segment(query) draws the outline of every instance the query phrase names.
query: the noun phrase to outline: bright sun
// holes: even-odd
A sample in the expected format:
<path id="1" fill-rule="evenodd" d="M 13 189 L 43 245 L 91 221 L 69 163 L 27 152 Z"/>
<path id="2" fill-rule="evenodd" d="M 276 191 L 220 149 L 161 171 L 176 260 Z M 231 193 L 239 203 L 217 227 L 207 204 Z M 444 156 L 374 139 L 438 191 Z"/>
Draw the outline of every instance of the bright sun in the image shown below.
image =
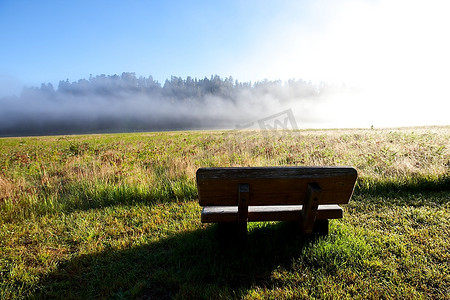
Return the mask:
<path id="1" fill-rule="evenodd" d="M 354 126 L 381 126 L 447 124 L 450 98 L 450 89 L 447 88 L 450 68 L 450 41 L 448 37 L 450 2 L 442 1 L 383 1 L 368 2 L 347 1 L 345 5 L 319 2 L 310 7 L 310 16 L 327 15 L 327 20 L 318 21 L 320 26 L 314 26 L 314 20 L 301 20 L 288 26 L 288 30 L 272 32 L 270 37 L 265 36 L 266 44 L 256 56 L 253 71 L 270 78 L 304 78 L 319 82 L 323 81 L 357 87 L 358 93 L 334 95 L 326 101 L 326 105 L 318 105 L 317 109 L 331 127 Z M 258 64 L 264 57 L 269 58 L 264 65 Z M 352 124 L 344 121 L 349 118 L 353 119 Z"/>

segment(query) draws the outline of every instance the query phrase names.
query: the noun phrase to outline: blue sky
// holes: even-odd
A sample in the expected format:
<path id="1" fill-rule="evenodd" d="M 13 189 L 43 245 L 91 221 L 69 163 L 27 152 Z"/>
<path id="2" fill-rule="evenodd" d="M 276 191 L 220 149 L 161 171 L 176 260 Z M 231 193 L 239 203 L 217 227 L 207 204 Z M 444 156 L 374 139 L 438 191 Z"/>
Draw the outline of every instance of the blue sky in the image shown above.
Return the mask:
<path id="1" fill-rule="evenodd" d="M 225 77 L 231 76 L 241 81 L 254 81 L 266 78 L 286 80 L 291 78 L 347 84 L 357 87 L 363 92 L 355 98 L 333 100 L 333 112 L 358 106 L 371 111 L 385 120 L 401 119 L 400 124 L 449 124 L 448 117 L 450 94 L 448 87 L 450 63 L 450 40 L 448 36 L 450 3 L 436 0 L 422 1 L 388 0 L 304 0 L 153 1 L 135 0 L 124 1 L 108 0 L 49 1 L 0 0 L 0 97 L 20 92 L 22 86 L 38 86 L 42 83 L 51 82 L 56 86 L 60 80 L 76 81 L 94 75 L 104 74 L 108 75 L 134 72 L 139 76 L 152 76 L 161 83 L 172 75 L 185 77 L 189 76 L 201 78 L 216 74 Z M 367 117 L 356 108 L 352 108 L 363 119 Z"/>
<path id="2" fill-rule="evenodd" d="M 123 1 L 10 1 L 0 0 L 0 39 L 2 43 L 0 50 L 0 72 L 3 77 L 28 85 L 38 85 L 43 82 L 56 82 L 67 79 L 74 80 L 100 74 L 113 74 L 128 71 L 144 76 L 153 75 L 155 79 L 162 81 L 172 75 L 202 77 L 216 74 L 249 80 L 263 79 L 258 74 L 244 73 L 237 67 L 244 64 L 257 49 L 267 33 L 278 26 L 280 30 L 290 22 L 304 19 L 309 4 L 288 1 Z M 283 24 L 274 23 L 283 17 Z"/>

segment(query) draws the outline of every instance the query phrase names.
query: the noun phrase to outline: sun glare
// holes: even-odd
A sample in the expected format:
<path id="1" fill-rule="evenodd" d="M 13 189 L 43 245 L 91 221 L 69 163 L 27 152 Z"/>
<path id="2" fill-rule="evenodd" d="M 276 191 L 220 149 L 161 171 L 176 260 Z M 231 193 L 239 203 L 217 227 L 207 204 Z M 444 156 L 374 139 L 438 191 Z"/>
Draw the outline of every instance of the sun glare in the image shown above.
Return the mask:
<path id="1" fill-rule="evenodd" d="M 339 116 L 350 116 L 355 120 L 354 126 L 366 126 L 371 123 L 381 126 L 448 124 L 448 105 L 450 94 L 447 84 L 450 65 L 450 41 L 446 36 L 446 32 L 450 26 L 450 19 L 445 16 L 445 12 L 449 11 L 450 3 L 443 1 L 415 2 L 403 1 L 375 1 L 371 2 L 349 1 L 344 5 L 334 5 L 324 6 L 322 1 L 310 7 L 313 16 L 324 10 L 329 10 L 330 19 L 315 27 L 301 23 L 289 24 L 288 31 L 274 36 L 266 48 L 266 52 L 258 56 L 274 57 L 264 65 L 255 67 L 261 74 L 287 79 L 297 77 L 356 87 L 358 92 L 344 95 L 335 95 L 323 105 L 318 105 L 317 109 L 329 120 L 335 119 Z M 351 125 L 343 121 L 335 120 L 329 126 Z M 278 54 L 281 48 L 283 55 Z"/>

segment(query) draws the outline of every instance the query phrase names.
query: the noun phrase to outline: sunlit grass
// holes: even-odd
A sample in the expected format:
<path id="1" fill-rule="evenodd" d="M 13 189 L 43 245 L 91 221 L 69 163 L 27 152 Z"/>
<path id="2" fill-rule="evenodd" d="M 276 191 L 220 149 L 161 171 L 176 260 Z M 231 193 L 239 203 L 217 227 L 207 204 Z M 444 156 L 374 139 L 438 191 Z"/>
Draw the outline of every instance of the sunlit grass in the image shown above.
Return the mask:
<path id="1" fill-rule="evenodd" d="M 274 298 L 446 298 L 450 292 L 450 175 L 450 127 L 435 127 L 394 130 L 353 130 L 299 131 L 275 133 L 244 131 L 180 132 L 17 138 L 0 139 L 0 298 L 40 297 L 75 298 Z M 247 246 L 223 248 L 215 236 L 215 227 L 201 224 L 194 173 L 201 166 L 273 166 L 277 165 L 351 165 L 358 169 L 359 177 L 354 196 L 344 210 L 344 219 L 331 221 L 329 236 L 313 242 L 298 236 L 288 223 L 256 223 L 251 225 Z"/>

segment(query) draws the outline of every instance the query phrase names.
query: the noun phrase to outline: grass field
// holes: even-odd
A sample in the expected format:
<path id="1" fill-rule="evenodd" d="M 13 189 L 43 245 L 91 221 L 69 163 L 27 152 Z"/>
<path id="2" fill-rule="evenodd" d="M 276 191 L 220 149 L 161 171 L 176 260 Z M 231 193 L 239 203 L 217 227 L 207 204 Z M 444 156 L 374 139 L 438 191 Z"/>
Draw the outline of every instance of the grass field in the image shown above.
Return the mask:
<path id="1" fill-rule="evenodd" d="M 408 298 L 412 299 L 435 298 L 450 299 L 450 126 L 438 127 L 368 130 L 304 130 L 274 133 L 249 131 L 176 132 L 13 138 L 0 138 L 0 298 L 61 298 L 68 299 L 113 298 L 121 299 L 214 298 L 272 299 L 311 298 Z M 330 221 L 330 235 L 313 241 L 295 234 L 289 223 L 251 223 L 245 247 L 223 247 L 216 239 L 216 226 L 201 224 L 194 173 L 198 167 L 220 166 L 275 166 L 279 165 L 351 165 L 359 171 L 359 177 L 353 198 L 344 208 L 344 219 Z"/>

